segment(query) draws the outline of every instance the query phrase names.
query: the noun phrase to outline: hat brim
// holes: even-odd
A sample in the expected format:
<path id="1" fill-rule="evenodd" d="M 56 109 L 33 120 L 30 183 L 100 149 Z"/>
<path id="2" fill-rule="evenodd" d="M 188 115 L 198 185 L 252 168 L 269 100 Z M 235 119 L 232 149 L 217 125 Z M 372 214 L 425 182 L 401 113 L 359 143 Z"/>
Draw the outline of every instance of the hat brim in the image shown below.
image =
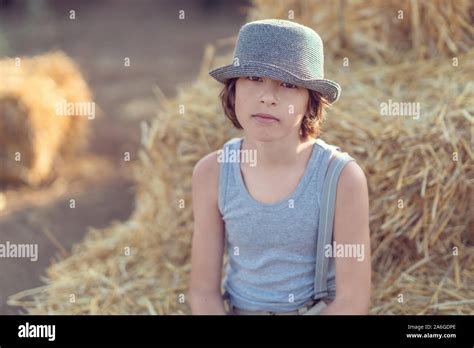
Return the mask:
<path id="1" fill-rule="evenodd" d="M 280 67 L 274 65 L 258 62 L 245 62 L 245 64 L 235 65 L 226 65 L 209 71 L 209 75 L 211 76 L 221 83 L 225 83 L 228 79 L 246 76 L 254 76 L 271 78 L 272 79 L 282 81 L 319 92 L 329 103 L 334 103 L 339 99 L 341 92 L 341 88 L 339 84 L 333 81 L 325 79 L 302 79 L 290 72 Z"/>

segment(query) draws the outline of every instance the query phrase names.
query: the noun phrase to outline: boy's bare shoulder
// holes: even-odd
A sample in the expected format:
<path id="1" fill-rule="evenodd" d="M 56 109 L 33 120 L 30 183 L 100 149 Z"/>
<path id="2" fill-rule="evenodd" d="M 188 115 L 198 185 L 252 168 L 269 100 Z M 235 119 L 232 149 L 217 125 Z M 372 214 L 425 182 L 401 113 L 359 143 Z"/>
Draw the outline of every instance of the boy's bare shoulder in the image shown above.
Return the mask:
<path id="1" fill-rule="evenodd" d="M 194 167 L 193 172 L 193 182 L 210 184 L 214 184 L 218 180 L 220 167 L 218 161 L 218 150 L 216 150 L 203 157 L 198 161 Z"/>

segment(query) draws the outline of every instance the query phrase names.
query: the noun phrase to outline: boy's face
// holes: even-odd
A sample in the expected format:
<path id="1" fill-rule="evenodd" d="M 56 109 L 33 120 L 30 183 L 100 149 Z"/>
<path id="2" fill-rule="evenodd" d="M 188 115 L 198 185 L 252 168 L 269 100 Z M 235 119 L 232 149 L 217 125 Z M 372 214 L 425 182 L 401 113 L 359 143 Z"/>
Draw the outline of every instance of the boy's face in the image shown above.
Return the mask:
<path id="1" fill-rule="evenodd" d="M 270 141 L 293 135 L 299 138 L 299 133 L 302 120 L 308 107 L 309 97 L 309 93 L 307 89 L 283 82 L 264 77 L 258 77 L 250 76 L 248 77 L 241 77 L 236 81 L 235 102 L 235 112 L 238 120 L 247 135 L 255 140 L 264 141 Z M 278 120 L 270 120 L 254 116 L 259 113 L 272 115 Z"/>

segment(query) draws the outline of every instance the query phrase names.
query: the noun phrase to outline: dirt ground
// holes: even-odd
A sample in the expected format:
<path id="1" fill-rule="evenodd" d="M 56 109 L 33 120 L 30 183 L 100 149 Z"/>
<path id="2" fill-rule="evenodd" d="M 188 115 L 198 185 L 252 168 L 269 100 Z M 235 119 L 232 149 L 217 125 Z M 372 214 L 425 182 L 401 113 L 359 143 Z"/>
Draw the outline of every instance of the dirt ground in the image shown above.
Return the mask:
<path id="1" fill-rule="evenodd" d="M 72 159 L 61 167 L 61 176 L 52 183 L 35 188 L 0 183 L 0 243 L 38 243 L 38 260 L 7 258 L 0 259 L 0 314 L 22 313 L 19 309 L 5 304 L 8 296 L 23 290 L 43 285 L 41 278 L 47 266 L 55 259 L 67 256 L 73 244 L 81 241 L 90 226 L 98 228 L 107 226 L 113 222 L 126 220 L 134 208 L 134 186 L 127 163 L 123 161 L 123 153 L 127 151 L 131 153 L 131 162 L 136 159 L 140 136 L 140 121 L 154 118 L 156 103 L 152 88 L 156 84 L 169 98 L 176 94 L 176 85 L 192 81 L 198 73 L 205 45 L 218 39 L 236 35 L 245 18 L 245 7 L 249 5 L 246 0 L 230 1 L 205 0 L 199 1 L 173 0 L 101 0 L 96 1 L 32 0 L 1 0 L 0 5 L 0 54 L 12 57 L 44 53 L 52 49 L 61 49 L 73 58 L 79 65 L 95 96 L 95 101 L 102 113 L 90 122 L 91 133 L 88 152 Z M 130 57 L 131 67 L 125 68 L 123 64 L 124 57 Z M 75 210 L 69 207 L 70 198 L 77 200 Z M 179 10 L 185 10 L 185 20 L 178 20 Z M 76 20 L 69 19 L 69 10 L 75 10 Z"/>

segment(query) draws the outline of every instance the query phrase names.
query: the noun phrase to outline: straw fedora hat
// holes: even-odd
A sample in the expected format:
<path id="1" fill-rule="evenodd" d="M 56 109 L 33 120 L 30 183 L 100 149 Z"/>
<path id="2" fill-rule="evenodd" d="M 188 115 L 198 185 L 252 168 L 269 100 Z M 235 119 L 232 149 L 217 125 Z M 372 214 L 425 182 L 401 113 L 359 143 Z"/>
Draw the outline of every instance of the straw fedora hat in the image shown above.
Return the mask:
<path id="1" fill-rule="evenodd" d="M 286 20 L 274 19 L 267 19 L 247 23 L 240 29 L 233 57 L 233 63 L 212 70 L 208 73 L 219 82 L 224 83 L 231 78 L 246 76 L 252 76 L 265 77 L 286 82 L 319 92 L 328 102 L 333 103 L 339 99 L 341 88 L 338 83 L 324 78 L 324 63 L 323 44 L 319 35 L 312 29 L 306 26 Z"/>

